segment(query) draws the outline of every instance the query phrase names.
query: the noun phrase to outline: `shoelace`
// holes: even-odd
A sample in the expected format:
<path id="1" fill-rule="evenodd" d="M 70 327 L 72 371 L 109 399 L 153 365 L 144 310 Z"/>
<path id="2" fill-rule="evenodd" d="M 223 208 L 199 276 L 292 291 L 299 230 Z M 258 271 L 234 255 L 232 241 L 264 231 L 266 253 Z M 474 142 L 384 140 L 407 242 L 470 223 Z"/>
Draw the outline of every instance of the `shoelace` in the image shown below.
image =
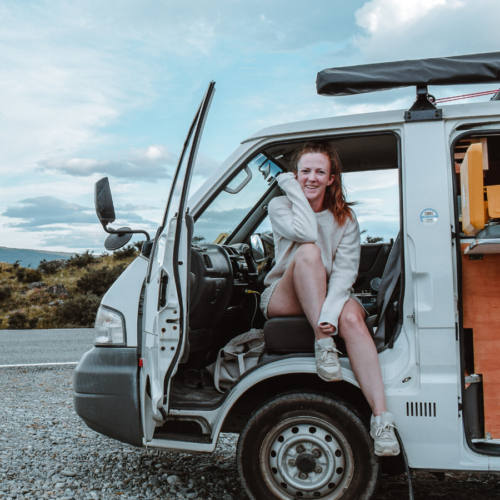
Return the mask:
<path id="1" fill-rule="evenodd" d="M 327 358 L 330 362 L 334 360 L 333 355 L 335 353 L 341 354 L 341 352 L 337 349 L 336 348 L 331 346 L 327 346 L 327 347 L 321 349 L 321 360 L 326 362 Z"/>
<path id="2" fill-rule="evenodd" d="M 396 427 L 395 425 L 389 422 L 384 422 L 386 423 L 380 424 L 378 425 L 376 430 L 375 433 L 376 437 L 388 438 L 391 437 L 391 429 L 395 429 Z"/>

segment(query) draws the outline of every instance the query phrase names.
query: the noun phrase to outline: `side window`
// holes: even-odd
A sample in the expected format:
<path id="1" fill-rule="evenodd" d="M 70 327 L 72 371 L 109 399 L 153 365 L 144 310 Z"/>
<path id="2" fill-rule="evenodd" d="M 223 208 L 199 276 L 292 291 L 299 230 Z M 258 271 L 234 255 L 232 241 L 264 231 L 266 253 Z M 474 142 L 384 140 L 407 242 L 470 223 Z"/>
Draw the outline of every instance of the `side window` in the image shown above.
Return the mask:
<path id="1" fill-rule="evenodd" d="M 216 197 L 195 222 L 193 243 L 223 243 L 231 233 L 247 215 L 268 189 L 277 174 L 281 169 L 264 154 L 260 154 L 248 163 L 240 171 Z"/>
<path id="2" fill-rule="evenodd" d="M 388 243 L 396 238 L 400 230 L 399 199 L 399 173 L 397 169 L 382 170 L 342 173 L 342 181 L 346 191 L 348 201 L 357 203 L 352 208 L 357 217 L 361 233 L 361 242 L 365 244 L 382 242 Z"/>

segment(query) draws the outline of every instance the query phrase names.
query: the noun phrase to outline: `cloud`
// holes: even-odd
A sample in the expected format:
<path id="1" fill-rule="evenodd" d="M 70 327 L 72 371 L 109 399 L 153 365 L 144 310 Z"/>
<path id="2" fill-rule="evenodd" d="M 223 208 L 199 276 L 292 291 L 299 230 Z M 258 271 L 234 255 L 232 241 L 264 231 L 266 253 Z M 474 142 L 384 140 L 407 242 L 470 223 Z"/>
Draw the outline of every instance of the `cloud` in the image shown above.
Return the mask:
<path id="1" fill-rule="evenodd" d="M 70 203 L 52 196 L 40 196 L 42 197 L 30 198 L 21 200 L 17 206 L 8 207 L 2 216 L 15 219 L 22 219 L 22 222 L 13 222 L 9 224 L 9 227 L 22 229 L 28 231 L 44 231 L 48 229 L 51 231 L 67 231 L 70 226 L 87 224 L 98 225 L 98 220 L 93 208 L 87 207 L 74 203 Z M 155 224 L 144 219 L 133 212 L 127 212 L 119 214 L 119 218 L 115 223 L 116 227 L 124 226 L 128 223 L 140 224 L 143 226 L 149 226 Z"/>
<path id="2" fill-rule="evenodd" d="M 170 178 L 172 173 L 168 171 L 168 166 L 172 167 L 177 161 L 176 157 L 163 146 L 158 145 L 154 145 L 143 149 L 137 149 L 132 151 L 124 158 L 120 160 L 100 160 L 85 158 L 73 158 L 67 159 L 61 158 L 44 160 L 39 162 L 39 168 L 42 170 L 51 170 L 61 172 L 73 176 L 86 177 L 96 174 L 107 175 L 120 178 L 139 179 L 152 182 L 157 179 Z"/>
<path id="3" fill-rule="evenodd" d="M 65 223 L 68 224 L 78 224 L 95 222 L 95 217 L 89 213 L 90 209 L 80 205 L 66 202 L 57 198 L 50 196 L 43 196 L 39 197 L 25 199 L 20 201 L 18 206 L 10 207 L 1 215 L 11 218 L 22 219 L 25 221 L 10 224 L 11 227 L 22 228 L 32 230 L 36 230 L 42 226 Z"/>
<path id="4" fill-rule="evenodd" d="M 460 0 L 406 0 L 402 2 L 399 0 L 371 0 L 355 13 L 356 22 L 370 34 L 384 33 L 388 30 L 392 30 L 396 26 L 403 26 L 428 15 L 432 10 L 442 6 L 455 8 L 464 6 L 464 2 Z"/>
<path id="5" fill-rule="evenodd" d="M 457 55 L 496 51 L 500 42 L 500 34 L 496 28 L 497 19 L 500 14 L 500 4 L 495 0 L 371 0 L 355 12 L 356 23 L 364 31 L 352 40 L 354 48 L 361 50 L 357 57 L 363 62 L 380 62 L 384 61 Z"/>

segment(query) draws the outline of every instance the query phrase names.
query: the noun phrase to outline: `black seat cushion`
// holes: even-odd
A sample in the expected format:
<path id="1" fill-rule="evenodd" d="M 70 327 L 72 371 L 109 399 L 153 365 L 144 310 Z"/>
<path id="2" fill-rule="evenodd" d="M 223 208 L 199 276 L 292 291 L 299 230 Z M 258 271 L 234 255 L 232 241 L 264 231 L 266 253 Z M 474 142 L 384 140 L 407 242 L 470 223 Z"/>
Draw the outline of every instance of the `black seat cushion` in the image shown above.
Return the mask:
<path id="1" fill-rule="evenodd" d="M 264 334 L 266 349 L 269 354 L 277 354 L 314 353 L 314 342 L 315 338 L 313 329 L 305 316 L 292 316 L 288 317 L 278 317 L 267 320 L 264 326 Z M 342 352 L 342 356 L 347 356 L 345 345 L 342 339 L 338 335 L 333 337 L 338 349 Z"/>

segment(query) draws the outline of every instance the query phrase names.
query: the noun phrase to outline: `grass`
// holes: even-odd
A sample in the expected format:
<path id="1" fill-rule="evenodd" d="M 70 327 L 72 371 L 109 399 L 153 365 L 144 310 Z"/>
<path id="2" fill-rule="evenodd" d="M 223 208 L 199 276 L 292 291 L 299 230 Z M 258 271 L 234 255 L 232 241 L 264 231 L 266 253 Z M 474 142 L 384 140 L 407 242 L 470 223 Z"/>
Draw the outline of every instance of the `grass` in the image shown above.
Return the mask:
<path id="1" fill-rule="evenodd" d="M 64 267 L 58 269 L 52 274 L 48 274 L 14 264 L 0 263 L 0 329 L 92 327 L 96 311 L 102 297 L 107 290 L 128 265 L 137 257 L 138 251 L 132 247 L 127 252 L 119 251 L 114 254 L 95 257 L 87 251 L 63 263 Z M 62 295 L 47 292 L 47 288 L 60 283 L 67 289 L 68 295 Z M 43 281 L 48 287 L 30 289 L 29 284 L 33 281 Z M 45 266 L 49 271 L 56 266 Z"/>

